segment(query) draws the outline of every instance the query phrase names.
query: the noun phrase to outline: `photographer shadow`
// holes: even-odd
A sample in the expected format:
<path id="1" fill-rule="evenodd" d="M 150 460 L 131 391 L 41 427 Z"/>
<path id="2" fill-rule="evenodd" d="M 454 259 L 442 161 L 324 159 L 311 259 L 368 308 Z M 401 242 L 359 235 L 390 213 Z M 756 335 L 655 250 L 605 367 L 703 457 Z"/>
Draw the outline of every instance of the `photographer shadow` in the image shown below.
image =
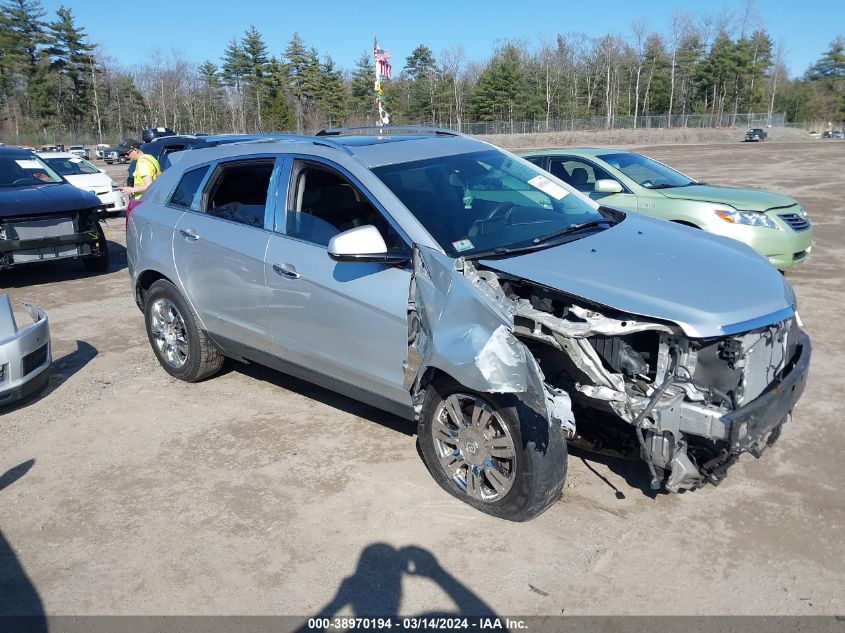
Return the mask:
<path id="1" fill-rule="evenodd" d="M 384 543 L 376 543 L 368 546 L 362 551 L 354 574 L 343 580 L 334 598 L 317 613 L 313 618 L 358 617 L 398 618 L 402 600 L 402 580 L 405 575 L 425 578 L 434 582 L 450 597 L 455 607 L 408 616 L 415 618 L 458 617 L 498 617 L 487 604 L 442 568 L 432 553 L 420 547 L 408 546 L 398 549 Z"/>

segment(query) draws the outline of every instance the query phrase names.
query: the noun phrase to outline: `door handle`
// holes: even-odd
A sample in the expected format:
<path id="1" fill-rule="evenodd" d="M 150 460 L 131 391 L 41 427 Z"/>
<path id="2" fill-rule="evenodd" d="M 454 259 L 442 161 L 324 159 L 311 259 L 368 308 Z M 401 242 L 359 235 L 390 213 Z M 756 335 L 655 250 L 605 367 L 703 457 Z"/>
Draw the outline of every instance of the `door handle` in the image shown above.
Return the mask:
<path id="1" fill-rule="evenodd" d="M 195 241 L 199 239 L 199 237 L 194 229 L 189 228 L 187 229 L 180 229 L 179 231 L 182 236 L 187 240 L 191 241 Z"/>
<path id="2" fill-rule="evenodd" d="M 292 264 L 286 263 L 284 264 L 273 264 L 273 270 L 278 274 L 284 277 L 292 279 L 298 279 L 302 276 L 296 271 L 296 268 Z"/>

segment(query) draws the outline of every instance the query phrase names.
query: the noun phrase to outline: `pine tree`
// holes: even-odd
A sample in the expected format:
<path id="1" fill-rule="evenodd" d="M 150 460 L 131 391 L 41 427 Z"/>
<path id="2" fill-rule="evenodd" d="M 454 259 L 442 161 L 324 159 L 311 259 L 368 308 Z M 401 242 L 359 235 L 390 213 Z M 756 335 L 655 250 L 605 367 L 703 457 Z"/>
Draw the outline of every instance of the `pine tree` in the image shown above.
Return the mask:
<path id="1" fill-rule="evenodd" d="M 244 105 L 244 94 L 245 82 L 248 71 L 248 64 L 245 53 L 238 42 L 233 38 L 224 51 L 221 76 L 223 84 L 232 90 L 230 107 L 231 117 L 231 126 L 233 131 L 237 130 L 244 131 L 246 127 Z"/>
<path id="2" fill-rule="evenodd" d="M 375 72 L 371 54 L 364 51 L 358 59 L 352 74 L 350 84 L 350 112 L 360 121 L 366 123 L 372 123 L 375 115 L 374 72 Z"/>
<path id="3" fill-rule="evenodd" d="M 513 44 L 509 44 L 497 53 L 480 75 L 471 99 L 471 110 L 478 121 L 507 120 L 512 122 L 523 114 L 526 92 L 525 78 L 520 62 L 518 49 Z"/>
<path id="4" fill-rule="evenodd" d="M 407 58 L 403 72 L 409 83 L 408 90 L 408 101 L 407 114 L 412 121 L 435 124 L 439 102 L 439 86 L 441 75 L 432 51 L 426 46 L 420 43 Z"/>
<path id="5" fill-rule="evenodd" d="M 57 20 L 48 24 L 49 45 L 44 52 L 51 57 L 50 68 L 61 80 L 56 82 L 60 122 L 68 129 L 78 133 L 85 128 L 90 129 L 94 98 L 91 71 L 94 65 L 94 46 L 86 42 L 85 29 L 76 26 L 71 9 L 61 6 L 56 12 Z"/>
<path id="6" fill-rule="evenodd" d="M 247 94 L 254 100 L 256 107 L 256 126 L 259 132 L 262 128 L 262 106 L 261 102 L 266 68 L 269 61 L 267 47 L 256 27 L 252 25 L 241 40 L 241 49 L 243 53 L 245 72 L 245 80 L 247 84 Z"/>
<path id="7" fill-rule="evenodd" d="M 319 105 L 329 127 L 340 126 L 347 115 L 347 108 L 348 96 L 342 73 L 336 66 L 332 58 L 328 55 L 321 66 L 322 76 L 319 99 Z"/>
<path id="8" fill-rule="evenodd" d="M 274 57 L 268 63 L 265 89 L 264 123 L 267 129 L 275 131 L 292 131 L 296 126 L 296 118 L 290 103 L 290 91 L 288 85 L 287 70 L 285 65 Z"/>
<path id="9" fill-rule="evenodd" d="M 288 84 L 292 93 L 296 107 L 297 123 L 297 130 L 303 132 L 309 123 L 313 127 L 317 127 L 316 115 L 317 103 L 321 90 L 321 69 L 318 58 L 318 54 L 315 48 L 307 48 L 298 33 L 294 33 L 285 51 L 287 76 Z"/>

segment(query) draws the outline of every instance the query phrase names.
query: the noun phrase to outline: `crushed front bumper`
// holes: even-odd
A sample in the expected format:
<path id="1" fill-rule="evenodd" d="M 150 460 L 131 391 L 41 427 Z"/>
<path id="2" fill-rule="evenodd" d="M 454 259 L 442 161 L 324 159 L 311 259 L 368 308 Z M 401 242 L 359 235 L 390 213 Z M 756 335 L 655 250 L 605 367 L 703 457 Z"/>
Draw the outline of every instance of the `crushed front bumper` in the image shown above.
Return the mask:
<path id="1" fill-rule="evenodd" d="M 748 451 L 757 457 L 779 437 L 782 425 L 789 419 L 791 412 L 805 389 L 811 357 L 811 343 L 806 333 L 802 332 L 797 342 L 795 353 L 778 380 L 772 383 L 766 391 L 754 400 L 723 416 L 722 419 L 730 430 L 730 449 L 722 452 L 720 456 L 703 465 L 702 471 L 713 483 L 718 483 L 724 476 L 728 467 L 735 462 L 739 455 Z"/>
<path id="2" fill-rule="evenodd" d="M 38 392 L 45 387 L 49 379 L 49 370 L 52 361 L 48 317 L 41 309 L 34 306 L 26 306 L 33 320 L 31 324 L 21 329 L 17 328 L 8 295 L 0 294 L 0 369 L 0 408 L 18 401 Z"/>

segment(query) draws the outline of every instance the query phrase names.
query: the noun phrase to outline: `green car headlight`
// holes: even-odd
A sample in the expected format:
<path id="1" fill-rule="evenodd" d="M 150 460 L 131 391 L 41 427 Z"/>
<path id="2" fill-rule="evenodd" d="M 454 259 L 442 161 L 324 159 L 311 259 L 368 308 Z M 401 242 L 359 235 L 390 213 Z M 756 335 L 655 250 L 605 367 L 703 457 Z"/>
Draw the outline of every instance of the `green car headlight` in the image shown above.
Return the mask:
<path id="1" fill-rule="evenodd" d="M 715 210 L 716 215 L 728 223 L 764 227 L 774 229 L 778 228 L 772 219 L 763 213 L 755 211 L 717 210 Z"/>

